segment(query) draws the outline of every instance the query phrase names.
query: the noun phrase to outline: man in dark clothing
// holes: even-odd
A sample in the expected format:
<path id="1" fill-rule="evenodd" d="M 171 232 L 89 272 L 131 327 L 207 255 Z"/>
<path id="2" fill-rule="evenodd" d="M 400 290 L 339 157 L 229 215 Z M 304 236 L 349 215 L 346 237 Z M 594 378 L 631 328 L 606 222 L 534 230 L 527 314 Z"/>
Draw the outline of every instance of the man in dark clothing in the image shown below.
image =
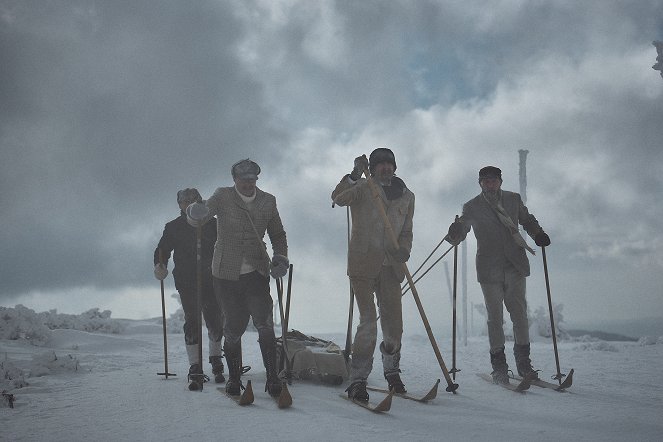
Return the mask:
<path id="1" fill-rule="evenodd" d="M 198 330 L 201 318 L 200 310 L 197 310 L 198 297 L 197 284 L 197 229 L 189 225 L 184 211 L 189 204 L 203 200 L 196 188 L 188 188 L 179 191 L 176 196 L 181 211 L 180 216 L 166 224 L 162 236 L 154 253 L 154 274 L 157 279 L 162 280 L 168 275 L 167 264 L 172 250 L 174 263 L 173 274 L 176 289 L 179 293 L 185 317 L 184 331 L 187 354 L 190 366 L 189 375 L 191 380 L 204 378 L 198 351 Z M 201 307 L 208 331 L 209 343 L 209 359 L 216 382 L 221 383 L 225 381 L 222 359 L 222 344 L 224 317 L 221 309 L 216 300 L 212 284 L 211 265 L 214 245 L 216 241 L 216 219 L 210 219 L 201 229 L 201 262 L 202 266 Z"/>

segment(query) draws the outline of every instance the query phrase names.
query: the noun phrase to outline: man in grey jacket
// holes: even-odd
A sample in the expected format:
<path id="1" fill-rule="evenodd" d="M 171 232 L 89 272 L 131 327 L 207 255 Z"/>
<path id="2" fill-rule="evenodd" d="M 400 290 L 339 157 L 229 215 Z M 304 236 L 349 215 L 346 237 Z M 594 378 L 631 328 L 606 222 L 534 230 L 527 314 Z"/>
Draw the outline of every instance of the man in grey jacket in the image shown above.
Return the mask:
<path id="1" fill-rule="evenodd" d="M 400 378 L 399 364 L 403 326 L 402 318 L 401 285 L 405 275 L 403 265 L 409 258 L 413 239 L 412 229 L 415 197 L 402 180 L 394 175 L 396 168 L 395 156 L 390 149 L 379 147 L 370 154 L 370 160 L 364 155 L 355 159 L 353 171 L 342 178 L 332 193 L 333 202 L 341 206 L 350 206 L 352 218 L 352 233 L 349 246 L 347 270 L 356 299 L 360 317 L 352 348 L 351 383 L 347 390 L 349 398 L 367 402 L 369 398 L 366 388 L 366 380 L 372 369 L 374 351 L 377 339 L 377 318 L 374 294 L 378 304 L 383 338 L 380 348 L 385 377 L 391 389 L 399 393 L 407 392 Z M 380 203 L 384 205 L 390 223 L 398 240 L 399 248 L 395 249 L 391 244 L 387 229 L 378 209 L 368 182 L 360 176 L 365 169 L 369 169 L 373 180 L 378 183 Z"/>
<path id="2" fill-rule="evenodd" d="M 234 164 L 231 169 L 234 186 L 218 188 L 204 204 L 193 204 L 187 208 L 188 221 L 195 225 L 217 215 L 217 239 L 214 249 L 212 268 L 214 290 L 225 315 L 224 338 L 224 350 L 228 368 L 227 393 L 238 396 L 242 387 L 241 381 L 242 359 L 241 338 L 251 317 L 258 332 L 259 342 L 267 377 L 265 390 L 272 396 L 277 397 L 281 394 L 281 382 L 278 377 L 276 361 L 276 345 L 272 313 L 273 301 L 270 294 L 269 274 L 278 279 L 285 276 L 289 267 L 287 239 L 277 207 L 275 197 L 257 188 L 256 181 L 261 170 L 258 164 L 247 158 Z M 269 237 L 274 255 L 270 261 L 263 238 L 266 232 Z"/>
<path id="3" fill-rule="evenodd" d="M 514 353 L 518 373 L 524 377 L 534 378 L 539 377 L 531 365 L 530 354 L 529 327 L 527 315 L 526 290 L 525 278 L 531 273 L 525 250 L 535 254 L 519 233 L 518 224 L 522 225 L 525 231 L 534 239 L 537 246 L 544 247 L 550 245 L 550 239 L 540 226 L 536 218 L 529 213 L 519 194 L 501 189 L 502 179 L 500 168 L 488 166 L 479 170 L 479 183 L 482 190 L 480 194 L 463 205 L 463 215 L 449 226 L 447 241 L 458 246 L 472 227 L 477 241 L 476 265 L 477 277 L 483 292 L 487 314 L 487 320 L 493 381 L 497 383 L 509 383 L 508 368 L 504 351 L 505 347 L 505 337 L 503 329 L 503 303 L 506 307 L 512 320 L 514 337 Z"/>

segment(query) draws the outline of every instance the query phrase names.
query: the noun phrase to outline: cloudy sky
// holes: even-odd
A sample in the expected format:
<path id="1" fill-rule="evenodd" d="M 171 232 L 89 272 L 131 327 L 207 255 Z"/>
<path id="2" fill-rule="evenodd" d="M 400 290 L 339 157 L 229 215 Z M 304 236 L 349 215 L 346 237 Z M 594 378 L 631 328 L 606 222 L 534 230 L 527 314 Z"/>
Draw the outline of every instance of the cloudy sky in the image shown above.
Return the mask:
<path id="1" fill-rule="evenodd" d="M 176 190 L 196 186 L 206 198 L 218 187 L 231 185 L 230 165 L 249 156 L 263 167 L 258 186 L 275 195 L 288 235 L 294 273 L 291 319 L 293 328 L 345 330 L 349 292 L 345 274 L 346 210 L 331 207 L 330 193 L 339 179 L 352 168 L 353 157 L 385 145 L 396 153 L 399 174 L 417 196 L 411 271 L 430 253 L 464 203 L 478 193 L 477 170 L 488 163 L 503 168 L 504 189 L 518 191 L 518 149 L 527 149 L 527 205 L 553 239 L 547 253 L 554 304 L 564 304 L 564 319 L 576 323 L 663 316 L 663 205 L 659 202 L 663 191 L 663 78 L 651 67 L 657 62 L 653 40 L 663 40 L 663 2 L 550 1 L 318 1 L 310 0 L 162 1 L 0 1 L 0 199 L 1 203 L 0 306 L 23 304 L 34 309 L 76 313 L 95 307 L 112 310 L 115 317 L 140 318 L 160 315 L 159 285 L 152 275 L 152 254 L 165 223 L 178 215 Z M 449 293 L 443 265 L 439 263 L 417 287 L 433 324 L 450 320 Z M 532 261 L 527 295 L 532 309 L 547 306 L 540 252 Z M 468 240 L 468 303 L 483 302 L 472 264 L 476 245 L 471 233 Z M 410 295 L 405 300 L 406 327 L 422 327 Z M 167 278 L 167 293 L 175 293 L 171 277 Z"/>

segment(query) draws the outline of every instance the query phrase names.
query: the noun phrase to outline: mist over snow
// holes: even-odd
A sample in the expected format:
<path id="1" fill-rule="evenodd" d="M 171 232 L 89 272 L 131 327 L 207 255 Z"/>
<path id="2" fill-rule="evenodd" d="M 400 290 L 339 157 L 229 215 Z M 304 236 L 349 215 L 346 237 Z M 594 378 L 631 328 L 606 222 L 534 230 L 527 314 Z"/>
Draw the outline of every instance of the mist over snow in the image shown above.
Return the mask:
<path id="1" fill-rule="evenodd" d="M 586 336 L 573 338 L 559 334 L 558 347 L 562 373 L 575 369 L 573 386 L 564 393 L 532 386 L 525 394 L 514 393 L 484 381 L 474 374 L 490 370 L 486 336 L 471 336 L 466 344 L 458 343 L 455 381 L 459 384 L 458 394 L 447 394 L 441 370 L 424 330 L 404 334 L 402 376 L 410 392 L 419 396 L 432 387 L 437 378 L 443 380 L 437 397 L 425 405 L 394 397 L 390 412 L 378 416 L 340 398 L 345 385 L 335 387 L 306 381 L 295 381 L 288 387 L 293 397 L 293 407 L 282 411 L 262 389 L 265 377 L 255 331 L 248 331 L 243 338 L 244 364 L 252 367 L 243 379 L 252 381 L 256 398 L 254 404 L 244 409 L 217 391 L 217 384 L 206 383 L 202 392 L 189 392 L 186 380 L 188 368 L 182 333 L 167 333 L 169 372 L 177 375 L 167 379 L 156 374 L 164 369 L 163 340 L 161 318 L 139 320 L 113 319 L 110 312 L 96 309 L 77 315 L 63 315 L 54 311 L 38 313 L 26 307 L 0 308 L 0 440 L 19 441 L 145 440 L 150 441 L 213 440 L 343 441 L 359 439 L 370 441 L 401 440 L 421 441 L 440 440 L 512 441 L 516 440 L 659 441 L 663 428 L 659 413 L 663 403 L 663 388 L 658 381 L 658 366 L 663 356 L 663 336 L 643 336 L 638 342 L 606 341 Z M 550 337 L 537 335 L 532 344 L 532 357 L 544 380 L 556 373 Z M 447 336 L 437 340 L 445 362 L 451 367 L 451 342 Z M 308 333 L 343 345 L 343 334 Z M 385 386 L 379 368 L 369 378 L 370 384 Z M 379 401 L 380 393 L 371 393 L 371 400 Z M 507 361 L 513 365 L 512 354 L 507 354 Z"/>
<path id="2" fill-rule="evenodd" d="M 659 202 L 663 189 L 663 85 L 658 42 L 663 41 L 663 3 L 658 0 L 631 2 L 531 2 L 358 1 L 260 0 L 224 1 L 138 0 L 127 2 L 64 0 L 49 2 L 0 0 L 0 245 L 0 305 L 75 316 L 89 311 L 100 324 L 110 319 L 104 312 L 140 322 L 160 315 L 159 283 L 153 277 L 152 256 L 165 223 L 179 215 L 175 193 L 185 187 L 197 187 L 205 199 L 219 186 L 231 186 L 230 166 L 248 156 L 262 165 L 258 187 L 275 195 L 288 237 L 290 260 L 294 266 L 291 326 L 306 332 L 345 333 L 348 310 L 346 210 L 331 207 L 330 192 L 359 155 L 385 145 L 395 152 L 399 175 L 416 195 L 413 248 L 409 266 L 416 269 L 443 236 L 464 202 L 478 194 L 477 173 L 486 164 L 502 168 L 505 190 L 519 191 L 518 149 L 527 149 L 527 205 L 553 240 L 547 252 L 553 303 L 560 307 L 567 329 L 600 330 L 635 337 L 658 333 L 663 322 L 663 206 Z M 141 364 L 127 368 L 145 347 L 153 348 L 158 337 L 119 330 L 103 338 L 120 344 L 115 358 L 94 350 L 80 362 L 106 374 L 117 385 L 125 368 L 135 375 L 156 369 Z M 445 265 L 451 269 L 448 255 L 417 286 L 430 323 L 443 340 L 450 336 L 451 306 Z M 458 319 L 473 339 L 481 333 L 483 300 L 474 269 L 475 240 L 471 233 L 466 241 L 467 295 L 467 316 Z M 531 315 L 548 307 L 540 252 L 530 259 L 533 274 L 528 279 L 528 301 Z M 625 374 L 607 366 L 586 366 L 594 385 L 584 392 L 598 400 L 612 383 L 594 376 Z M 405 330 L 410 340 L 425 333 L 415 304 L 409 294 L 404 299 Z M 625 343 L 615 353 L 642 361 L 649 348 Z M 171 276 L 165 279 L 168 317 L 179 309 Z M 60 380 L 80 387 L 95 375 L 81 370 Z M 76 337 L 100 331 L 77 328 L 59 316 Z M 567 351 L 580 358 L 576 343 L 564 342 Z M 175 401 L 193 420 L 203 418 Z M 597 430 L 603 422 L 598 416 L 588 424 Z M 123 369 L 104 372 L 105 362 Z M 477 395 L 490 386 L 475 385 Z M 567 406 L 563 395 L 556 404 Z"/>

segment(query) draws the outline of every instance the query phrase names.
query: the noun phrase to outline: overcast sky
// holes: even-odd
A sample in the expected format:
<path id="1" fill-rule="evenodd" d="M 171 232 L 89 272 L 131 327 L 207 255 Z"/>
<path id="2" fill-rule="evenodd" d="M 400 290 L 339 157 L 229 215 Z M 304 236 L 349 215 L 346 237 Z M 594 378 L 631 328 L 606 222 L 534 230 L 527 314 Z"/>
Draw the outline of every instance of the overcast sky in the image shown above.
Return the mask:
<path id="1" fill-rule="evenodd" d="M 357 156 L 384 145 L 395 151 L 399 174 L 417 197 L 411 270 L 416 268 L 443 236 L 464 202 L 478 194 L 477 173 L 480 166 L 493 165 L 503 168 L 503 189 L 518 191 L 518 149 L 527 149 L 527 205 L 553 240 L 547 254 L 554 303 L 564 305 L 564 319 L 575 322 L 663 316 L 663 172 L 663 79 L 652 67 L 657 55 L 653 40 L 663 40 L 663 2 L 550 1 L 318 1 L 310 0 L 162 1 L 0 1 L 0 239 L 0 305 L 76 313 L 95 307 L 113 310 L 113 317 L 140 318 L 160 315 L 159 283 L 153 277 L 152 255 L 165 223 L 177 216 L 176 191 L 195 186 L 208 198 L 216 187 L 231 185 L 230 165 L 248 156 L 262 165 L 258 187 L 275 195 L 287 232 L 294 271 L 291 322 L 293 328 L 345 330 L 349 296 L 346 274 L 346 210 L 331 207 L 330 193 Z M 417 287 L 431 323 L 443 323 L 451 317 L 444 268 L 440 263 Z M 531 257 L 532 275 L 527 281 L 530 309 L 547 306 L 541 256 Z M 474 271 L 475 239 L 468 235 L 468 302 L 483 302 Z M 422 327 L 411 295 L 405 299 L 406 328 Z M 171 276 L 166 280 L 167 294 L 175 293 Z"/>

